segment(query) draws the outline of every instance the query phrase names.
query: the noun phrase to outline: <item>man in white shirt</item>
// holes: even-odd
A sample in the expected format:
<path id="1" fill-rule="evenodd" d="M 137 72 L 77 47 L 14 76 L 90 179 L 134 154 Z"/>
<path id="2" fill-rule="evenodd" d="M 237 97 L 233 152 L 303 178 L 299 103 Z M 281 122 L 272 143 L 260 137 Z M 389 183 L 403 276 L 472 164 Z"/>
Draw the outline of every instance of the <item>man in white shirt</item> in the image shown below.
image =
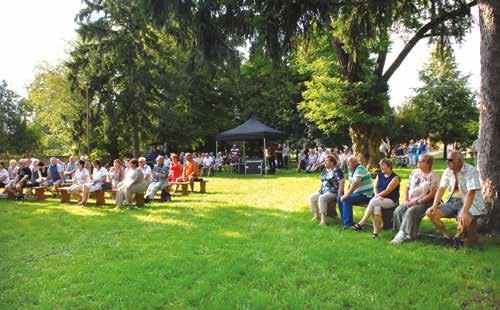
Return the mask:
<path id="1" fill-rule="evenodd" d="M 152 176 L 153 176 L 151 167 L 150 166 L 146 164 L 146 159 L 145 157 L 141 157 L 138 159 L 139 163 L 139 167 L 142 171 L 144 176 L 144 179 L 148 185 L 152 182 Z"/>
<path id="2" fill-rule="evenodd" d="M 481 190 L 481 186 L 477 169 L 471 165 L 464 162 L 463 154 L 458 151 L 453 151 L 448 154 L 447 163 L 448 167 L 444 172 L 441 179 L 440 186 L 435 196 L 433 206 L 427 210 L 426 214 L 434 224 L 442 233 L 444 237 L 449 238 L 449 234 L 441 220 L 443 218 L 457 217 L 459 224 L 459 230 L 462 230 L 467 235 L 463 242 L 467 245 L 473 245 L 478 239 L 476 230 L 477 218 L 483 215 L 487 212 Z M 453 246 L 459 246 L 461 242 L 456 236 L 453 240 Z M 448 195 L 443 204 L 440 204 L 442 196 L 448 189 Z"/>
<path id="3" fill-rule="evenodd" d="M 214 160 L 208 153 L 205 153 L 203 158 L 202 163 L 201 176 L 203 176 L 205 171 L 207 171 L 207 176 L 210 176 L 211 172 L 213 172 Z"/>

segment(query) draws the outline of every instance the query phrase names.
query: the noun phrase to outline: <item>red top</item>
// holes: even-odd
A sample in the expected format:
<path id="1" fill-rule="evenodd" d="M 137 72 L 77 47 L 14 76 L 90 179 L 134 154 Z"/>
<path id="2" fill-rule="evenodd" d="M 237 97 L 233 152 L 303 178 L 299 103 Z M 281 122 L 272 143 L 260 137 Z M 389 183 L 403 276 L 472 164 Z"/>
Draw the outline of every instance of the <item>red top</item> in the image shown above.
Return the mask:
<path id="1" fill-rule="evenodd" d="M 181 166 L 179 162 L 176 163 L 172 161 L 169 168 L 168 182 L 175 182 L 178 177 L 180 176 L 181 172 Z"/>

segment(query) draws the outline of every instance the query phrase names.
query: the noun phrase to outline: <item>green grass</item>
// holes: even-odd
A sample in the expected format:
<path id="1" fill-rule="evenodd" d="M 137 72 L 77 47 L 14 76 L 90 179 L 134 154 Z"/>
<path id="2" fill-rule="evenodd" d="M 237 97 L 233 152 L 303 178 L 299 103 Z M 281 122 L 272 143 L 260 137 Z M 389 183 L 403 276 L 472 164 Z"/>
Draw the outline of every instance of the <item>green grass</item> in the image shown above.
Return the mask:
<path id="1" fill-rule="evenodd" d="M 415 308 L 423 309 L 478 308 L 490 309 L 500 307 L 499 290 L 499 239 L 484 236 L 480 247 L 457 251 L 423 240 L 395 246 L 388 243 L 394 233 L 385 230 L 379 240 L 371 240 L 369 232 L 341 231 L 338 220 L 327 228 L 311 223 L 307 197 L 319 187 L 318 176 L 281 172 L 278 176 L 246 177 L 222 175 L 208 179 L 207 194 L 194 193 L 186 197 L 174 196 L 174 202 L 167 204 L 153 203 L 150 208 L 139 210 L 112 210 L 111 206 L 82 208 L 72 204 L 62 204 L 50 198 L 45 203 L 0 201 L 0 309 L 29 308 L 208 308 L 214 309 L 265 308 L 308 308 L 327 309 L 350 308 L 358 309 Z M 423 231 L 433 232 L 429 222 L 424 220 Z M 355 217 L 359 219 L 364 209 L 355 209 Z M 404 178 L 409 170 L 397 170 Z M 450 221 L 446 224 L 452 228 L 455 224 Z"/>

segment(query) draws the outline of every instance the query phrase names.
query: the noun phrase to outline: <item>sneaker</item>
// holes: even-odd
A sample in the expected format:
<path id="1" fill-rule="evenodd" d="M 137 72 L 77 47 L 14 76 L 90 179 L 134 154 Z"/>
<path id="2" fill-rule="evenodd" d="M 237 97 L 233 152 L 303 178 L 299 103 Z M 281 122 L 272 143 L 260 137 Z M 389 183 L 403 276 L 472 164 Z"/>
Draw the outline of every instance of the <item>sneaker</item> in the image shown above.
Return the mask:
<path id="1" fill-rule="evenodd" d="M 148 197 L 145 197 L 144 202 L 144 203 L 148 203 L 152 200 Z"/>
<path id="2" fill-rule="evenodd" d="M 396 235 L 391 241 L 391 244 L 399 244 L 403 242 L 404 242 L 405 238 L 405 235 L 403 231 L 399 231 Z"/>

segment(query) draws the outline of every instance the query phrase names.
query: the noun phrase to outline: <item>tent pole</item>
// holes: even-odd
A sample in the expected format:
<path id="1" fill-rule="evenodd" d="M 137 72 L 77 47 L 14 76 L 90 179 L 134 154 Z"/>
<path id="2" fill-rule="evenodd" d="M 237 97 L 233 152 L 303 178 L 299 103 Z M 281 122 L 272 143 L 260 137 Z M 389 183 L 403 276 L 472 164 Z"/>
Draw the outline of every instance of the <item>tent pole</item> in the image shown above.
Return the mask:
<path id="1" fill-rule="evenodd" d="M 246 157 L 245 153 L 246 155 L 245 148 L 245 140 L 243 140 L 243 159 L 244 161 Z"/>
<path id="2" fill-rule="evenodd" d="M 267 175 L 267 169 L 266 152 L 267 151 L 266 144 L 266 140 L 265 136 L 263 140 L 264 148 L 263 152 L 264 156 L 264 174 Z"/>
<path id="3" fill-rule="evenodd" d="M 218 142 L 216 139 L 216 144 L 215 155 L 217 158 L 218 150 Z"/>

